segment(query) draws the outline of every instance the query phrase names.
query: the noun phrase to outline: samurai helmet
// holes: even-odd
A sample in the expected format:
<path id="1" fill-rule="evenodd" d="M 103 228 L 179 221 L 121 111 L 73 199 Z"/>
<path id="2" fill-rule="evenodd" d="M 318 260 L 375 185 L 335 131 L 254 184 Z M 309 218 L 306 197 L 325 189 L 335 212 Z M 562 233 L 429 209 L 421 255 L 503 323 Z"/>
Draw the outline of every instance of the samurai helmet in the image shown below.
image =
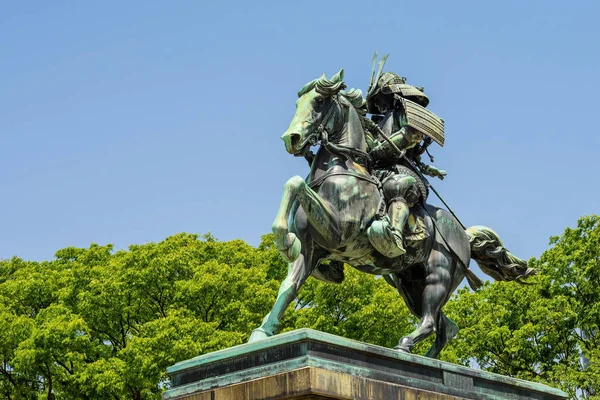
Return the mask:
<path id="1" fill-rule="evenodd" d="M 424 107 L 429 104 L 429 99 L 424 93 L 424 88 L 410 85 L 406 83 L 406 78 L 391 72 L 386 72 L 382 73 L 383 67 L 387 59 L 388 55 L 385 56 L 380 60 L 377 74 L 375 74 L 375 65 L 377 58 L 377 53 L 374 54 L 372 72 L 370 83 L 366 98 L 368 111 L 372 113 L 377 113 L 377 109 L 374 106 L 374 100 L 377 95 L 390 95 L 397 94 L 402 97 L 411 100 Z"/>

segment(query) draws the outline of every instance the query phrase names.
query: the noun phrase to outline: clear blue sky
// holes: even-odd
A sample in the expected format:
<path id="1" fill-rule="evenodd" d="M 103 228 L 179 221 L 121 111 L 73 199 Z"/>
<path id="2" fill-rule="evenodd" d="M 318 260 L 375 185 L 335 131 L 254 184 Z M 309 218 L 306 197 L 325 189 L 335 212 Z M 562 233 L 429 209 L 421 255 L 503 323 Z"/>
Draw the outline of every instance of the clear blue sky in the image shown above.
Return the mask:
<path id="1" fill-rule="evenodd" d="M 548 246 L 548 238 L 575 224 L 580 215 L 600 212 L 598 102 L 600 62 L 600 3 L 551 1 L 453 2 L 399 2 L 329 1 L 227 2 L 203 1 L 1 2 L 0 13 L 0 258 L 51 259 L 58 248 L 113 243 L 116 248 L 163 239 L 179 232 L 212 233 L 221 240 L 240 238 L 254 245 L 270 230 L 286 179 L 308 173 L 306 163 L 287 154 L 279 137 L 293 117 L 295 94 L 303 84 L 324 72 L 329 76 L 344 66 L 348 86 L 367 89 L 372 52 L 391 53 L 386 69 L 407 77 L 410 84 L 423 85 L 431 100 L 430 109 L 446 120 L 446 147 L 432 146 L 437 166 L 449 171 L 447 179 L 434 183 L 466 225 L 486 224 L 499 232 L 509 248 L 522 257 L 539 256 Z"/>

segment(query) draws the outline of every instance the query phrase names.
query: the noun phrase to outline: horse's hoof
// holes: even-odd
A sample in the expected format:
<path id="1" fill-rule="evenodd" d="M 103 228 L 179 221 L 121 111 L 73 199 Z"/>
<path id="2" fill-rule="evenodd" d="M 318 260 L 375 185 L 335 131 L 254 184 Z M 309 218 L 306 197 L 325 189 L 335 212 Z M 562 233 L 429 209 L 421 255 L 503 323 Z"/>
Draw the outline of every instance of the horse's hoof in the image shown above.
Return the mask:
<path id="1" fill-rule="evenodd" d="M 301 249 L 301 244 L 300 242 L 294 233 L 288 233 L 284 241 L 286 246 L 282 248 L 277 247 L 279 251 L 282 255 L 286 261 L 290 263 L 295 261 L 299 257 Z"/>
<path id="2" fill-rule="evenodd" d="M 261 340 L 268 338 L 271 335 L 268 335 L 262 328 L 258 328 L 253 330 L 248 340 L 248 343 L 252 343 Z"/>
<path id="3" fill-rule="evenodd" d="M 400 342 L 394 349 L 400 352 L 411 354 L 412 347 L 414 347 L 414 343 L 410 338 L 406 337 L 405 337 L 400 340 Z"/>

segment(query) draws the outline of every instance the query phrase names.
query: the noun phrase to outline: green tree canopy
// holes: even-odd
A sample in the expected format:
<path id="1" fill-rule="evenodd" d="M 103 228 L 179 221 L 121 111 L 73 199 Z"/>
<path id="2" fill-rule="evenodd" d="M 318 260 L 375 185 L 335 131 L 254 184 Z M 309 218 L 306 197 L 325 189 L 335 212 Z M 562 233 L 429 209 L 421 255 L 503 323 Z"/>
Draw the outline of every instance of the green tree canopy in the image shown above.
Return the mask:
<path id="1" fill-rule="evenodd" d="M 45 398 L 72 399 L 158 399 L 167 381 L 165 371 L 169 365 L 200 354 L 243 343 L 272 305 L 285 265 L 278 257 L 269 235 L 257 249 L 239 240 L 220 242 L 208 235 L 200 239 L 197 235 L 179 234 L 168 238 L 162 242 L 131 246 L 127 251 L 114 252 L 111 246 L 92 245 L 89 249 L 68 248 L 58 251 L 54 260 L 45 262 L 27 262 L 17 258 L 0 261 L 0 336 L 0 397 L 11 399 Z"/>
<path id="2" fill-rule="evenodd" d="M 446 307 L 447 314 L 461 326 L 459 336 L 449 345 L 449 351 L 455 353 L 462 364 L 475 365 L 486 370 L 510 376 L 548 384 L 566 390 L 573 398 L 582 397 L 598 398 L 593 395 L 600 390 L 600 216 L 581 217 L 575 229 L 567 228 L 561 236 L 552 237 L 550 241 L 551 248 L 544 252 L 540 258 L 530 260 L 530 265 L 538 270 L 538 274 L 525 285 L 509 282 L 496 282 L 489 284 L 477 292 L 460 291 Z"/>
<path id="3" fill-rule="evenodd" d="M 128 250 L 114 251 L 112 246 L 91 245 L 88 249 L 70 248 L 59 250 L 52 261 L 31 262 L 16 258 L 0 261 L 0 397 L 10 399 L 157 399 L 168 384 L 165 369 L 176 362 L 244 342 L 272 305 L 287 268 L 274 246 L 272 235 L 265 235 L 257 249 L 239 240 L 222 242 L 209 235 L 178 234 L 158 243 L 130 246 Z M 562 236 L 551 238 L 551 248 L 531 264 L 540 271 L 527 285 L 500 282 L 488 283 L 481 291 L 460 290 L 446 306 L 446 313 L 462 327 L 458 337 L 442 352 L 442 359 L 515 377 L 541 382 L 567 390 L 574 397 L 592 396 L 600 379 L 600 352 L 598 332 L 600 321 L 600 217 L 583 217 L 575 229 L 567 229 Z M 346 267 L 346 278 L 341 285 L 325 284 L 310 278 L 300 292 L 297 302 L 284 315 L 282 331 L 308 327 L 391 348 L 416 324 L 399 295 L 384 280 Z M 422 355 L 431 342 L 414 350 Z"/>

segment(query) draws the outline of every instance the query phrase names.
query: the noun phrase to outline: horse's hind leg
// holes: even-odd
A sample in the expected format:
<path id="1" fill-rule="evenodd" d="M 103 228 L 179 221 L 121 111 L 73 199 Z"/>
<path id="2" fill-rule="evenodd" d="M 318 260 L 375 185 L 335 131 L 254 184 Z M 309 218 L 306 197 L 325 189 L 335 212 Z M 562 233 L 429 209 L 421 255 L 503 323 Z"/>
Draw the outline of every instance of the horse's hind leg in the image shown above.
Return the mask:
<path id="1" fill-rule="evenodd" d="M 396 349 L 407 352 L 411 352 L 412 348 L 421 341 L 437 331 L 440 324 L 441 309 L 448 299 L 453 287 L 453 272 L 455 267 L 454 263 L 449 256 L 445 254 L 445 250 L 439 251 L 433 249 L 426 265 L 425 285 L 422 296 L 421 318 L 418 327 L 411 333 L 401 339 L 399 344 Z"/>
<path id="2" fill-rule="evenodd" d="M 437 327 L 436 336 L 436 340 L 432 346 L 425 355 L 427 357 L 436 358 L 447 343 L 455 337 L 459 331 L 459 327 L 450 319 L 441 311 Z"/>

